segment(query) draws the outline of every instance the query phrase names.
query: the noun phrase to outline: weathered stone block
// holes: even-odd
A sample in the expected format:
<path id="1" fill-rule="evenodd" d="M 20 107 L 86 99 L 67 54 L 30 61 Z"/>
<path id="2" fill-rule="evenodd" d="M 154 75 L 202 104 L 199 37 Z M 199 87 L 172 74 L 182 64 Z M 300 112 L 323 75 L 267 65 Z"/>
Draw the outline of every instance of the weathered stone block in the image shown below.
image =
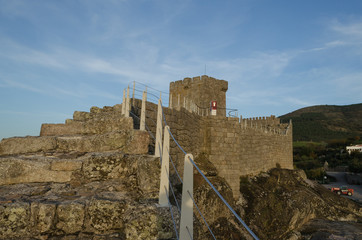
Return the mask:
<path id="1" fill-rule="evenodd" d="M 58 142 L 57 149 L 59 151 L 68 151 L 91 152 L 97 152 L 113 150 L 118 149 L 122 149 L 126 146 L 128 138 L 128 133 L 125 132 L 121 133 L 111 133 L 102 135 L 82 136 L 57 137 L 57 144 Z"/>
<path id="2" fill-rule="evenodd" d="M 76 121 L 86 121 L 90 119 L 91 118 L 91 114 L 89 112 L 75 111 L 73 114 L 73 120 Z"/>
<path id="3" fill-rule="evenodd" d="M 83 204 L 75 202 L 64 202 L 57 206 L 56 213 L 58 217 L 58 222 L 56 225 L 57 228 L 67 234 L 77 233 L 77 232 L 81 231 L 83 226 L 85 214 L 85 207 Z"/>
<path id="4" fill-rule="evenodd" d="M 157 211 L 156 206 L 152 207 L 148 206 L 149 207 L 143 207 L 141 206 L 137 208 L 130 209 L 126 212 L 125 227 L 126 239 L 142 240 L 145 239 L 154 240 L 158 239 L 158 232 L 160 228 L 160 224 L 163 222 L 159 220 Z"/>
<path id="5" fill-rule="evenodd" d="M 125 149 L 125 152 L 131 154 L 147 154 L 148 152 L 148 147 L 150 142 L 149 135 L 147 131 L 133 131 L 133 134 L 129 143 Z"/>
<path id="6" fill-rule="evenodd" d="M 68 171 L 50 171 L 50 164 L 47 160 L 41 161 L 42 160 L 10 158 L 9 158 L 0 158 L 0 185 L 13 184 L 20 183 L 43 182 L 69 182 L 71 179 L 72 172 Z"/>
<path id="7" fill-rule="evenodd" d="M 49 151 L 55 149 L 57 145 L 56 144 L 56 139 L 53 137 L 16 137 L 12 138 L 8 138 L 4 139 L 0 142 L 0 156 L 3 155 L 10 155 L 26 153 L 32 153 L 44 151 Z"/>
<path id="8" fill-rule="evenodd" d="M 147 158 L 142 158 L 137 161 L 137 179 L 138 185 L 143 194 L 144 198 L 153 198 L 158 197 L 160 184 L 160 159 L 158 158 L 153 157 L 149 157 Z"/>
<path id="9" fill-rule="evenodd" d="M 127 205 L 121 202 L 117 201 L 106 200 L 98 199 L 92 199 L 87 209 L 86 224 L 86 228 L 92 232 L 99 233 L 103 233 L 112 230 L 117 230 L 119 231 L 123 229 L 124 225 L 124 221 L 123 219 L 125 210 L 127 209 Z"/>
<path id="10" fill-rule="evenodd" d="M 126 158 L 124 154 L 115 152 L 111 152 L 107 153 L 96 153 L 88 154 L 82 157 L 83 163 L 83 169 L 82 167 L 83 174 L 86 178 L 94 180 L 103 180 L 113 178 L 120 178 L 121 173 L 127 174 L 127 170 L 122 169 L 124 168 L 130 169 L 132 165 L 132 161 Z M 121 172 L 121 169 L 125 171 Z"/>
<path id="11" fill-rule="evenodd" d="M 55 217 L 56 205 L 54 204 L 48 203 L 32 202 L 30 207 L 31 211 L 31 225 L 32 231 L 36 234 L 40 234 L 49 231 L 52 227 L 55 221 Z"/>
<path id="12" fill-rule="evenodd" d="M 90 109 L 90 112 L 93 113 L 98 113 L 102 112 L 102 109 L 98 107 L 94 106 L 93 105 Z"/>
<path id="13" fill-rule="evenodd" d="M 0 239 L 6 239 L 23 238 L 29 236 L 30 216 L 30 208 L 29 204 L 25 203 L 7 203 L 9 204 L 0 205 Z"/>
<path id="14" fill-rule="evenodd" d="M 74 135 L 79 133 L 79 132 L 82 128 L 82 122 L 73 121 L 71 122 L 67 121 L 69 122 L 66 124 L 42 124 L 40 134 L 40 136 L 48 136 L 67 135 Z"/>
<path id="15" fill-rule="evenodd" d="M 82 162 L 81 161 L 66 159 L 59 159 L 51 162 L 51 164 L 50 169 L 53 171 L 71 171 L 80 170 L 82 166 Z"/>
<path id="16" fill-rule="evenodd" d="M 127 118 L 123 117 L 119 114 L 107 114 L 100 115 L 103 117 L 94 117 L 84 122 L 78 121 L 74 121 L 67 124 L 42 124 L 40 136 L 54 136 L 77 135 L 102 134 L 113 132 L 129 131 L 133 130 L 133 122 L 132 118 Z"/>

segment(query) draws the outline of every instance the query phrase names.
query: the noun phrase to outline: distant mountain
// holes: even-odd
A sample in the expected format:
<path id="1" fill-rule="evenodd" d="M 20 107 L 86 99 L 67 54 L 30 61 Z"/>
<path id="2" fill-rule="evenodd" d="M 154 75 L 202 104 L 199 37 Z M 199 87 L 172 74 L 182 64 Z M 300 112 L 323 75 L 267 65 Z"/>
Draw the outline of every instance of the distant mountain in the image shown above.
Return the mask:
<path id="1" fill-rule="evenodd" d="M 279 117 L 283 123 L 292 119 L 293 125 L 293 141 L 326 141 L 334 139 L 344 139 L 359 136 L 362 138 L 362 103 L 358 104 L 348 105 L 343 106 L 329 105 L 322 105 L 303 108 Z"/>

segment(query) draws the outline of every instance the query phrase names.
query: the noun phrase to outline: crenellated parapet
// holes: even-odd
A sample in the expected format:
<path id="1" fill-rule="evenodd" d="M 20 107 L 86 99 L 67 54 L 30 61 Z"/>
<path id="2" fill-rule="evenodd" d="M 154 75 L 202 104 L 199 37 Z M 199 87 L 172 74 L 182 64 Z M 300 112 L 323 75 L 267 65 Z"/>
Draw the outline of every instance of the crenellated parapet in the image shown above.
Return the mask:
<path id="1" fill-rule="evenodd" d="M 288 133 L 287 129 L 291 124 L 291 122 L 286 124 L 284 123 L 280 123 L 280 119 L 276 117 L 273 115 L 269 116 L 271 117 L 260 117 L 244 118 L 240 117 L 240 122 L 241 128 L 248 129 L 246 128 L 258 129 L 266 133 L 282 134 L 286 134 Z"/>
<path id="2" fill-rule="evenodd" d="M 260 117 L 244 118 L 240 117 L 240 121 L 248 123 L 251 125 L 261 125 L 268 126 L 266 125 L 272 126 L 280 124 L 280 119 L 278 118 L 273 115 L 269 116 L 271 117 Z"/>

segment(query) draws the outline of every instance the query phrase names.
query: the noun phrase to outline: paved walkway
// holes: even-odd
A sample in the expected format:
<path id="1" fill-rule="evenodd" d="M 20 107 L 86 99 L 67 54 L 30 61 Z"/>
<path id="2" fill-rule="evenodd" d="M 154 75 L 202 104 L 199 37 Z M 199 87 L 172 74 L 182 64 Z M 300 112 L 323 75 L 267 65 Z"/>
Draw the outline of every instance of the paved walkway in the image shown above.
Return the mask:
<path id="1" fill-rule="evenodd" d="M 352 185 L 348 184 L 345 178 L 345 172 L 327 172 L 327 175 L 332 176 L 336 178 L 336 182 L 333 182 L 329 184 L 323 184 L 324 187 L 328 188 L 344 186 L 348 186 L 348 188 L 350 188 L 354 189 L 354 195 L 352 196 L 343 195 L 343 197 L 349 198 L 354 200 L 362 204 L 362 185 Z"/>

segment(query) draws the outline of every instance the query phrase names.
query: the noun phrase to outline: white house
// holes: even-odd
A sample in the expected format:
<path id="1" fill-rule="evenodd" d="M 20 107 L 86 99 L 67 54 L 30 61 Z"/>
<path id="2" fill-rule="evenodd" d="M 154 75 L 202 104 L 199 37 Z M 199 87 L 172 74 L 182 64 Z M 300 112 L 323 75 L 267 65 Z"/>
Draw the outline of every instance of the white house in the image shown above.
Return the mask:
<path id="1" fill-rule="evenodd" d="M 356 145 L 352 146 L 347 146 L 346 149 L 347 150 L 350 155 L 351 153 L 352 152 L 357 151 L 362 152 L 362 145 Z"/>

